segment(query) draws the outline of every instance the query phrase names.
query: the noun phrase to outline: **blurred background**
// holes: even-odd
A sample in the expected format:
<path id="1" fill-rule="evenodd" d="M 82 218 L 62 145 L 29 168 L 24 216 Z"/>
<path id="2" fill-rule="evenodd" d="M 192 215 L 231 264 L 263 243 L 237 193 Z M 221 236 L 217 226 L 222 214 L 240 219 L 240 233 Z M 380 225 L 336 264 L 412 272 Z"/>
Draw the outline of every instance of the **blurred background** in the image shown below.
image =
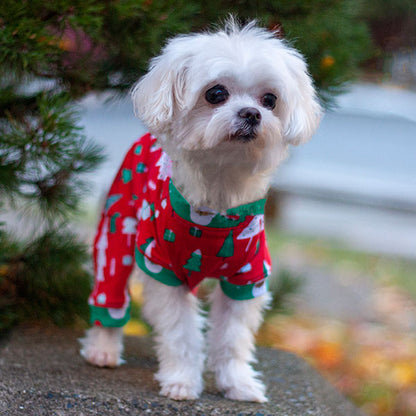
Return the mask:
<path id="1" fill-rule="evenodd" d="M 88 319 L 86 300 L 91 283 L 90 246 L 103 197 L 128 147 L 146 129 L 133 115 L 127 91 L 146 69 L 150 57 L 158 53 L 167 36 L 207 28 L 233 12 L 243 19 L 257 18 L 264 26 L 277 30 L 305 55 L 326 112 L 318 132 L 307 145 L 291 149 L 291 155 L 274 176 L 267 207 L 267 232 L 275 270 L 272 287 L 276 300 L 257 338 L 260 344 L 298 352 L 369 415 L 416 416 L 416 2 L 409 0 L 224 1 L 220 2 L 136 0 L 83 1 L 32 2 L 4 0 L 0 5 L 0 244 L 0 329 L 3 333 L 23 322 L 86 327 Z M 131 288 L 135 303 L 133 318 L 125 330 L 129 334 L 147 334 L 150 329 L 140 319 L 141 287 L 134 279 Z"/>

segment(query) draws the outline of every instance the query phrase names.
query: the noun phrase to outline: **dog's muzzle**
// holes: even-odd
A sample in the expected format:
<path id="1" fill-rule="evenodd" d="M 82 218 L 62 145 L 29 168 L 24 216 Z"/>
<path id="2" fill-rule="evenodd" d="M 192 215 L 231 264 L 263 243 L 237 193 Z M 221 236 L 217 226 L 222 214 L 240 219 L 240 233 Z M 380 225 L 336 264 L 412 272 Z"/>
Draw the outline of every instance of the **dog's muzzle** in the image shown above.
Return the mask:
<path id="1" fill-rule="evenodd" d="M 250 141 L 255 139 L 257 134 L 257 129 L 260 124 L 261 120 L 261 114 L 256 108 L 252 107 L 243 108 L 238 112 L 239 124 L 237 131 L 233 134 L 232 138 L 246 142 Z"/>

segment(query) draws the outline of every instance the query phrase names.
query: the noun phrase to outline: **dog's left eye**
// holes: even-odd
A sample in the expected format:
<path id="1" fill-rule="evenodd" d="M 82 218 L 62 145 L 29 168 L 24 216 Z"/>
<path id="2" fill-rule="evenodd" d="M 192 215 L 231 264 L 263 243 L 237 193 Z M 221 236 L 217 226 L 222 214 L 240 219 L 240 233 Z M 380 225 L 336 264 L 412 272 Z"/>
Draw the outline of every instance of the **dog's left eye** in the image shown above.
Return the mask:
<path id="1" fill-rule="evenodd" d="M 205 92 L 205 98 L 209 103 L 214 104 L 218 104 L 222 102 L 226 101 L 229 96 L 229 93 L 226 88 L 222 85 L 216 85 Z"/>
<path id="2" fill-rule="evenodd" d="M 266 93 L 261 99 L 261 103 L 264 107 L 269 109 L 272 110 L 275 108 L 276 104 L 277 97 L 274 94 L 270 93 Z"/>

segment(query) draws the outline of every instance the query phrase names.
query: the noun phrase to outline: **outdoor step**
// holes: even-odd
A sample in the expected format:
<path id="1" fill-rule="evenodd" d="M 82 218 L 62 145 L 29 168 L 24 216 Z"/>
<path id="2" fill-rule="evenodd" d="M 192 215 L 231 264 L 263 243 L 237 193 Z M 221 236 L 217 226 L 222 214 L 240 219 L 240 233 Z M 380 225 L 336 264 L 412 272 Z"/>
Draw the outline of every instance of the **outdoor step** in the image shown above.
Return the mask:
<path id="1" fill-rule="evenodd" d="M 74 414 L 79 415 L 253 415 L 306 416 L 310 415 L 331 416 L 361 416 L 361 412 L 342 396 L 302 359 L 288 352 L 263 348 L 258 349 L 258 369 L 262 371 L 268 388 L 269 401 L 266 405 L 225 400 L 216 389 L 211 374 L 206 375 L 206 388 L 200 399 L 181 403 L 158 396 L 158 386 L 153 376 L 158 365 L 153 352 L 153 344 L 151 338 L 127 337 L 125 352 L 126 364 L 117 369 L 100 369 L 87 365 L 78 354 L 78 338 L 82 334 L 70 330 L 29 328 L 18 328 L 0 342 L 0 415 L 22 415 L 29 416 Z"/>

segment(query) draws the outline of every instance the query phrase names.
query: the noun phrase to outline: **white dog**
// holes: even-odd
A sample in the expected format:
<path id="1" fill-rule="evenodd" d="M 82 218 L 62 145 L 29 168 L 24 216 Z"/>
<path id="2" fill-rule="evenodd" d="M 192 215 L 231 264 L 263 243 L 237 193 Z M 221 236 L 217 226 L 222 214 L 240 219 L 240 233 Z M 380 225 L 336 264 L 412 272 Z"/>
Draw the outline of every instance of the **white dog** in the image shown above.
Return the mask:
<path id="1" fill-rule="evenodd" d="M 303 57 L 285 42 L 252 23 L 243 27 L 230 20 L 223 31 L 179 36 L 169 41 L 160 55 L 152 60 L 149 71 L 134 87 L 132 94 L 136 114 L 148 127 L 151 133 L 138 140 L 127 155 L 109 194 L 94 246 L 96 284 L 89 300 L 95 325 L 82 341 L 81 353 L 90 364 L 113 367 L 122 363 L 122 326 L 127 320 L 129 298 L 125 286 L 133 264 L 133 251 L 143 275 L 145 302 L 142 312 L 155 329 L 159 367 L 156 377 L 161 386 L 161 394 L 176 400 L 196 399 L 202 391 L 205 354 L 203 331 L 204 321 L 192 289 L 205 277 L 219 277 L 220 283 L 212 294 L 207 337 L 208 366 L 214 371 L 218 388 L 230 399 L 266 402 L 265 389 L 251 365 L 254 360 L 254 335 L 262 321 L 262 313 L 269 300 L 265 282 L 270 272 L 270 260 L 264 237 L 263 214 L 264 200 L 273 171 L 286 156 L 289 144 L 297 145 L 309 139 L 317 127 L 322 113 Z"/>

